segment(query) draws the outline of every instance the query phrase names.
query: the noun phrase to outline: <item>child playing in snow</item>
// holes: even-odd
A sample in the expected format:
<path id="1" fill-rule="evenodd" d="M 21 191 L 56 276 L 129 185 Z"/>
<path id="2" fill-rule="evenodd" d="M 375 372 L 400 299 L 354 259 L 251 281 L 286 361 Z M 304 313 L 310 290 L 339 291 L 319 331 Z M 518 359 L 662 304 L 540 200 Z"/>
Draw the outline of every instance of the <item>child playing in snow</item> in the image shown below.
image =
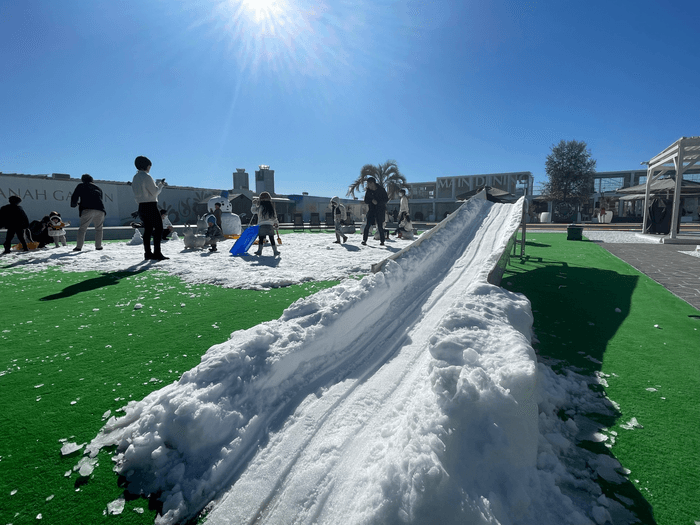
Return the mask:
<path id="1" fill-rule="evenodd" d="M 217 251 L 217 242 L 222 242 L 225 238 L 223 235 L 221 228 L 217 224 L 215 215 L 210 215 L 207 219 L 207 228 L 205 236 L 206 236 L 206 244 L 210 244 L 209 251 L 213 252 Z"/>
<path id="2" fill-rule="evenodd" d="M 414 237 L 413 230 L 413 226 L 410 217 L 410 215 L 406 213 L 403 220 L 400 223 L 398 229 L 398 237 L 408 240 L 412 240 Z"/>
<path id="3" fill-rule="evenodd" d="M 53 210 L 49 215 L 48 229 L 48 233 L 55 243 L 55 247 L 59 247 L 59 241 L 63 246 L 67 246 L 66 239 L 66 233 L 63 228 L 70 225 L 70 222 L 63 222 L 59 213 Z"/>
<path id="4" fill-rule="evenodd" d="M 258 249 L 255 255 L 262 255 L 262 251 L 265 241 L 265 237 L 269 236 L 270 242 L 275 256 L 280 255 L 275 243 L 274 234 L 274 230 L 279 227 L 275 207 L 271 200 L 271 195 L 267 192 L 261 192 L 259 199 L 258 219 L 259 229 Z"/>
<path id="5" fill-rule="evenodd" d="M 174 228 L 168 216 L 166 209 L 161 209 L 160 211 L 163 227 L 162 240 L 167 240 L 174 230 Z"/>
<path id="6" fill-rule="evenodd" d="M 260 202 L 259 197 L 253 197 L 252 201 L 251 210 L 251 219 L 249 223 L 249 225 L 254 225 L 258 223 L 258 215 L 260 207 Z"/>
<path id="7" fill-rule="evenodd" d="M 347 237 L 342 230 L 342 227 L 345 223 L 347 219 L 346 209 L 344 205 L 340 203 L 338 197 L 334 196 L 330 202 L 334 220 L 336 240 L 334 243 L 340 244 L 342 236 L 343 243 L 347 242 Z"/>

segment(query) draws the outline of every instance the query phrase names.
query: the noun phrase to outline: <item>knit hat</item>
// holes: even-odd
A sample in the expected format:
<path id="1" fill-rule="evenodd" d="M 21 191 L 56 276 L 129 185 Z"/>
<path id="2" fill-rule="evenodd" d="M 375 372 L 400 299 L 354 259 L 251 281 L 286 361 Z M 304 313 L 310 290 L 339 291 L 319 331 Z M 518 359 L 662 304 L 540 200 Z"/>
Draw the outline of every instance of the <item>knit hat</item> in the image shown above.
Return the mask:
<path id="1" fill-rule="evenodd" d="M 60 220 L 60 215 L 57 211 L 53 211 L 49 213 L 49 218 L 58 217 Z"/>
<path id="2" fill-rule="evenodd" d="M 216 223 L 216 217 L 212 215 L 211 215 L 207 218 L 207 222 L 214 223 Z"/>
<path id="3" fill-rule="evenodd" d="M 16 195 L 13 195 L 8 198 L 10 204 L 13 204 L 17 205 L 22 202 L 21 198 L 20 197 Z"/>

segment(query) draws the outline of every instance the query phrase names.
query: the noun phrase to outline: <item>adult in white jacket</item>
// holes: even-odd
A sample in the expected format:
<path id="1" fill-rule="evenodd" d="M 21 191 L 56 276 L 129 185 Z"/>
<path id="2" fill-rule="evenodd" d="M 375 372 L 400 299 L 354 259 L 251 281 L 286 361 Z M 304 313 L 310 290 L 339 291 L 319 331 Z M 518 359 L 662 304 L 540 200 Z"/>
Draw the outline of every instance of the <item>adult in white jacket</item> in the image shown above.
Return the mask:
<path id="1" fill-rule="evenodd" d="M 162 218 L 158 208 L 158 196 L 165 185 L 164 179 L 156 183 L 149 173 L 152 165 L 151 161 L 145 156 L 138 156 L 135 160 L 135 166 L 138 170 L 133 178 L 132 185 L 135 199 L 138 204 L 138 211 L 144 227 L 143 241 L 145 254 L 144 258 L 148 260 L 162 260 L 169 259 L 161 253 L 161 242 L 163 230 Z M 153 251 L 151 251 L 151 237 L 153 241 Z"/>

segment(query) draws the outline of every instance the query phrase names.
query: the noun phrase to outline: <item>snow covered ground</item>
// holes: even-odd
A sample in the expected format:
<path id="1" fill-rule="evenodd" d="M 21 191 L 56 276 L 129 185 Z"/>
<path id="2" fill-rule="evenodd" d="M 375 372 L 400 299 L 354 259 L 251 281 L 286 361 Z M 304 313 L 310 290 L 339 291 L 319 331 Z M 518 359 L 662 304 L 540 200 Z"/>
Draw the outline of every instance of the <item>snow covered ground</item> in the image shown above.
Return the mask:
<path id="1" fill-rule="evenodd" d="M 658 244 L 660 240 L 641 236 L 634 232 L 608 231 L 584 230 L 582 234 L 590 240 L 605 243 L 613 243 Z M 680 253 L 696 257 L 700 257 L 700 245 L 696 246 L 694 250 L 688 250 L 688 245 L 676 245 Z"/>
<path id="2" fill-rule="evenodd" d="M 607 243 L 624 243 L 647 244 L 660 244 L 660 238 L 651 238 L 640 235 L 636 232 L 622 231 L 605 231 L 585 229 L 582 234 L 590 240 Z"/>
<path id="3" fill-rule="evenodd" d="M 402 240 L 360 247 L 357 234 L 344 246 L 334 245 L 332 235 L 284 235 L 281 258 L 231 258 L 223 242 L 218 253 L 184 252 L 178 240 L 164 246 L 169 262 L 142 262 L 141 247 L 112 242 L 100 253 L 88 246 L 79 254 L 62 247 L 16 256 L 23 268 L 38 270 L 57 265 L 66 270 L 124 271 L 148 265 L 191 281 L 257 289 L 314 280 L 340 279 L 340 284 L 292 304 L 279 319 L 232 334 L 230 340 L 209 349 L 198 366 L 183 374 L 180 380 L 126 406 L 118 417 L 112 417 L 85 450 L 84 465 L 103 447 L 117 445 L 115 469 L 127 479 L 131 493 L 161 493 L 163 512 L 156 523 L 179 523 L 207 509 L 207 524 L 276 523 L 378 524 L 423 523 L 579 524 L 634 521 L 622 503 L 605 497 L 594 480 L 597 476 L 620 484 L 628 473 L 611 455 L 597 455 L 575 446 L 580 440 L 614 441 L 584 413 L 614 413 L 614 403 L 591 390 L 590 383 L 605 383 L 605 376 L 558 375 L 537 360 L 531 345 L 533 317 L 528 299 L 488 283 L 487 277 L 521 218 L 520 205 L 502 205 L 471 199 L 441 227 L 377 274 L 367 272 L 370 266 L 411 243 Z M 124 508 L 119 499 L 108 505 L 109 510 Z"/>

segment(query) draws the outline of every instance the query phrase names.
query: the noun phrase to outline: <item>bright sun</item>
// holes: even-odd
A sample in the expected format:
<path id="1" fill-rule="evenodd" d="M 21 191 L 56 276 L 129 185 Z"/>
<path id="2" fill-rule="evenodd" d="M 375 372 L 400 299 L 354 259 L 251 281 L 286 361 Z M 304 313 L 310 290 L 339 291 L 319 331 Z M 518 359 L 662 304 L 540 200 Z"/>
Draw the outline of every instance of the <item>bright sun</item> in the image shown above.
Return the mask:
<path id="1" fill-rule="evenodd" d="M 256 21 L 259 22 L 276 18 L 283 14 L 285 8 L 285 4 L 284 0 L 242 0 L 243 7 L 254 15 Z"/>

